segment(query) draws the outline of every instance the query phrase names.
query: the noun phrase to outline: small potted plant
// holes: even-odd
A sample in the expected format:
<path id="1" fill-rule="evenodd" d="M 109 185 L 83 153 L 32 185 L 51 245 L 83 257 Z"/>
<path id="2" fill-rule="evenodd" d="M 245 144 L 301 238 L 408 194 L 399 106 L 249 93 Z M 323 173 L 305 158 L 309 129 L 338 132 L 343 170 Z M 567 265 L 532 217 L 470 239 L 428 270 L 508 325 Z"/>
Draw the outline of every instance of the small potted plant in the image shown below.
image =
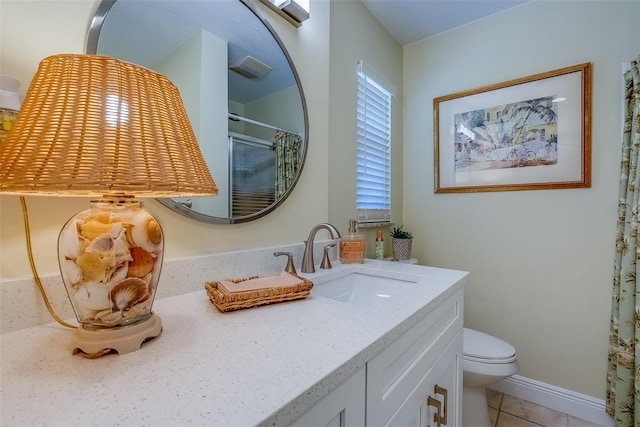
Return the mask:
<path id="1" fill-rule="evenodd" d="M 407 260 L 411 258 L 411 252 L 412 242 L 413 236 L 411 232 L 404 230 L 402 225 L 392 227 L 389 233 L 392 241 L 393 258 L 397 260 Z"/>

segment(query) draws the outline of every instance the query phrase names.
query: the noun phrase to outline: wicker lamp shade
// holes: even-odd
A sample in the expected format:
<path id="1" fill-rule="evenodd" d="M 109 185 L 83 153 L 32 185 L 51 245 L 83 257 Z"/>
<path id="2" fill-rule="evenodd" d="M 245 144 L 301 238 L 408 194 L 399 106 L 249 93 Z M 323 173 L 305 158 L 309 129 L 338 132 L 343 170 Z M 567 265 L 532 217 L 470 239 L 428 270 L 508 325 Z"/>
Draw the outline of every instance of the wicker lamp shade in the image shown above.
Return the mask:
<path id="1" fill-rule="evenodd" d="M 216 195 L 218 190 L 204 160 L 177 89 L 172 83 L 163 76 L 145 68 L 106 56 L 65 54 L 45 58 L 34 77 L 12 130 L 0 145 L 0 192 L 6 194 L 29 195 L 92 196 L 122 193 L 145 197 L 175 197 Z"/>

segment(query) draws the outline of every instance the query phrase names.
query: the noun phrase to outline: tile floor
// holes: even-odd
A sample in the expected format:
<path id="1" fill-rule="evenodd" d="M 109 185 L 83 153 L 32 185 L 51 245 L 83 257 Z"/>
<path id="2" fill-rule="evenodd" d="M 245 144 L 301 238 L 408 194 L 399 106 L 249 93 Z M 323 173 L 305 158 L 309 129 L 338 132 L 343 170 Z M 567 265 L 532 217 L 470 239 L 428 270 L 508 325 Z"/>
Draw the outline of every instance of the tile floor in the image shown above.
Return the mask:
<path id="1" fill-rule="evenodd" d="M 490 389 L 486 389 L 487 399 L 491 421 L 493 427 L 598 427 L 597 425 L 542 406 L 513 397 Z"/>

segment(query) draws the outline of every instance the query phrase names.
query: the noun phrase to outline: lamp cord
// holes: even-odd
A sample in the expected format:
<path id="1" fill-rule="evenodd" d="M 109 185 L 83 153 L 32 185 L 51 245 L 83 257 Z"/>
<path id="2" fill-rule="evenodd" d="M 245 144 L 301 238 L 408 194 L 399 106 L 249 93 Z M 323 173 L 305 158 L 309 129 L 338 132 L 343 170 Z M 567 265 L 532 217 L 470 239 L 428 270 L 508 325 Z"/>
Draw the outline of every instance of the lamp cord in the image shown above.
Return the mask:
<path id="1" fill-rule="evenodd" d="M 33 257 L 27 208 L 25 198 L 20 195 L 20 199 L 22 207 L 24 223 L 28 256 L 34 280 L 41 294 L 43 300 L 51 316 L 61 325 L 70 328 L 77 329 L 77 326 L 72 325 L 62 320 L 55 312 L 49 302 L 46 292 L 37 272 Z"/>

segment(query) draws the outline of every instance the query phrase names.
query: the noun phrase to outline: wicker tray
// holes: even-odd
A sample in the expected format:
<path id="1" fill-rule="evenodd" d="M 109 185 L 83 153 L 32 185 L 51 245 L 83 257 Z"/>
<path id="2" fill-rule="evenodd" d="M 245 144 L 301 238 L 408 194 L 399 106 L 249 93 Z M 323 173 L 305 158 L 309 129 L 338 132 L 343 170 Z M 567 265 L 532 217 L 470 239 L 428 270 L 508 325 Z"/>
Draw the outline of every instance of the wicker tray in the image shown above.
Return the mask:
<path id="1" fill-rule="evenodd" d="M 205 282 L 205 288 L 210 299 L 217 309 L 223 312 L 249 308 L 269 304 L 295 300 L 305 298 L 310 295 L 310 291 L 313 287 L 313 283 L 306 279 L 296 275 L 291 275 L 297 278 L 300 282 L 290 285 L 259 289 L 247 291 L 231 292 L 227 291 L 219 281 L 209 282 Z M 228 282 L 238 283 L 249 280 L 258 278 L 261 276 L 251 276 L 251 277 L 236 279 L 227 279 Z"/>

